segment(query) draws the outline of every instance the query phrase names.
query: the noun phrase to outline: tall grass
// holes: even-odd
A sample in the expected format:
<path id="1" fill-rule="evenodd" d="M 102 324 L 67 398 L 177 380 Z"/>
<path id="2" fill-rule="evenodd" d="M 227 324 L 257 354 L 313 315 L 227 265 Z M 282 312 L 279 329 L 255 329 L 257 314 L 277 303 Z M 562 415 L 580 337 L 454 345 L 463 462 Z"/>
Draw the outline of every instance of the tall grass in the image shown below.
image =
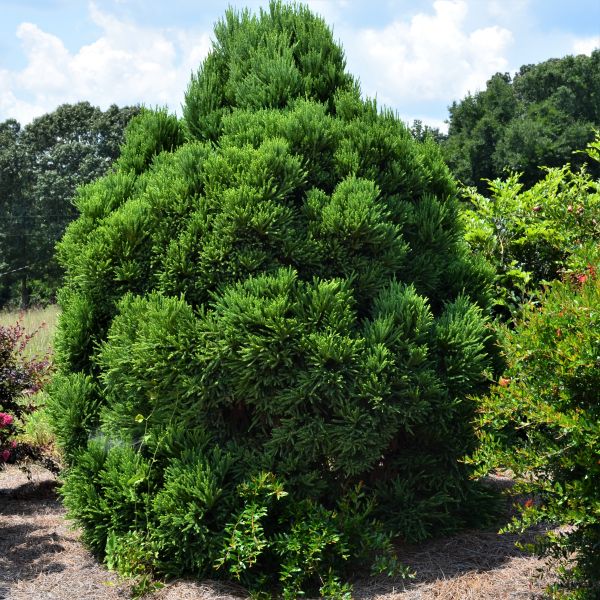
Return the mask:
<path id="1" fill-rule="evenodd" d="M 32 309 L 25 311 L 0 311 L 0 326 L 7 326 L 19 323 L 23 326 L 27 334 L 34 334 L 27 346 L 25 350 L 24 355 L 28 358 L 45 356 L 47 354 L 52 356 L 52 343 L 59 312 L 58 306 L 53 305 L 40 309 Z"/>

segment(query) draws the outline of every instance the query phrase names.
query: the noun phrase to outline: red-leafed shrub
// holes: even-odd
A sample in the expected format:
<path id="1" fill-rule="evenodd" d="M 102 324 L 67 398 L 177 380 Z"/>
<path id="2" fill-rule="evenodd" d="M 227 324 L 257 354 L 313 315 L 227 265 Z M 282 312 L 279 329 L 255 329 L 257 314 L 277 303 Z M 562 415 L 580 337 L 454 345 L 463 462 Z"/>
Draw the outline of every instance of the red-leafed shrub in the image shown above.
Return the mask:
<path id="1" fill-rule="evenodd" d="M 36 454 L 33 449 L 15 439 L 21 428 L 23 417 L 33 410 L 33 404 L 31 398 L 41 387 L 45 381 L 50 369 L 50 363 L 47 357 L 37 358 L 27 358 L 24 353 L 29 342 L 36 332 L 27 333 L 20 320 L 13 325 L 6 326 L 0 325 L 0 469 L 6 464 L 16 462 L 26 456 L 32 456 Z"/>

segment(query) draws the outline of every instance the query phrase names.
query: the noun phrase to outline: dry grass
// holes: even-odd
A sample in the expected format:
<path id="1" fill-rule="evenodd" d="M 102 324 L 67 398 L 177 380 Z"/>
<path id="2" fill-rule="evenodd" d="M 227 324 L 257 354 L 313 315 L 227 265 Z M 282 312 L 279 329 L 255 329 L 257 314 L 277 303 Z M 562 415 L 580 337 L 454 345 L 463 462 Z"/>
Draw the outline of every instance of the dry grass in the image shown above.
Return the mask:
<path id="1" fill-rule="evenodd" d="M 122 580 L 95 561 L 78 540 L 78 533 L 71 530 L 64 518 L 64 510 L 56 498 L 54 478 L 42 469 L 34 468 L 31 482 L 15 467 L 10 467 L 0 474 L 0 599 L 23 600 L 112 600 L 131 598 L 131 584 Z M 410 582 L 373 579 L 355 581 L 353 597 L 362 600 L 537 600 L 543 598 L 543 590 L 553 579 L 544 562 L 514 548 L 515 536 L 500 536 L 492 531 L 472 531 L 463 534 L 403 549 L 400 558 L 418 572 L 416 579 Z M 231 600 L 248 597 L 242 588 L 212 581 L 196 582 L 177 581 L 169 584 L 151 596 L 151 600 Z M 525 542 L 538 533 L 533 531 L 527 534 Z"/>
<path id="2" fill-rule="evenodd" d="M 24 328 L 27 334 L 35 334 L 29 343 L 25 351 L 25 356 L 29 358 L 35 356 L 40 357 L 52 353 L 52 342 L 59 314 L 59 310 L 57 306 L 53 305 L 40 309 L 32 309 L 25 311 L 0 311 L 0 325 L 8 326 L 20 323 Z"/>

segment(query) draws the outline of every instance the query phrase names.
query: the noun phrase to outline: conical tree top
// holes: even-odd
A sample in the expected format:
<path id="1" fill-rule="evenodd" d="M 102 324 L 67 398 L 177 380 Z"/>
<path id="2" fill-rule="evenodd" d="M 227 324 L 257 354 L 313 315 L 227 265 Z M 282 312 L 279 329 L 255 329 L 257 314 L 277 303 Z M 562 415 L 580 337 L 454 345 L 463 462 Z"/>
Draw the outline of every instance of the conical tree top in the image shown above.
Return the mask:
<path id="1" fill-rule="evenodd" d="M 302 4 L 283 4 L 278 1 L 271 1 L 268 10 L 261 9 L 257 16 L 246 9 L 240 12 L 232 8 L 228 9 L 223 19 L 215 25 L 213 48 L 191 81 L 185 97 L 184 118 L 189 135 L 200 140 L 216 140 L 220 133 L 222 116 L 235 108 L 252 109 L 285 107 L 298 98 L 314 100 L 325 103 L 332 109 L 334 92 L 339 89 L 350 89 L 356 85 L 352 77 L 345 72 L 345 60 L 342 48 L 334 42 L 332 32 L 321 18 L 313 14 Z"/>

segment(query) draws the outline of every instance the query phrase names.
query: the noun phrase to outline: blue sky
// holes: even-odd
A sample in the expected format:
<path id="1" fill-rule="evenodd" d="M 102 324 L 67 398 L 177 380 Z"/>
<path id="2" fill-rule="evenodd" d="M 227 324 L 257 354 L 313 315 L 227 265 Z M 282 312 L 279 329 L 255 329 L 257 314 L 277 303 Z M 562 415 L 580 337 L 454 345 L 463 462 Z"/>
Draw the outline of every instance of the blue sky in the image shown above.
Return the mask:
<path id="1" fill-rule="evenodd" d="M 488 77 L 499 71 L 513 73 L 522 65 L 571 54 L 588 53 L 600 46 L 600 0 L 363 0 L 308 0 L 309 7 L 323 16 L 346 51 L 348 70 L 360 80 L 363 93 L 396 110 L 407 123 L 417 119 L 441 127 L 448 115 L 447 106 L 469 93 L 484 88 Z M 23 124 L 65 102 L 87 100 L 105 109 L 111 102 L 120 105 L 142 103 L 149 106 L 164 105 L 178 113 L 191 71 L 196 69 L 209 50 L 213 24 L 229 5 L 257 10 L 268 1 L 176 0 L 0 0 L 0 121 L 15 117 Z"/>

